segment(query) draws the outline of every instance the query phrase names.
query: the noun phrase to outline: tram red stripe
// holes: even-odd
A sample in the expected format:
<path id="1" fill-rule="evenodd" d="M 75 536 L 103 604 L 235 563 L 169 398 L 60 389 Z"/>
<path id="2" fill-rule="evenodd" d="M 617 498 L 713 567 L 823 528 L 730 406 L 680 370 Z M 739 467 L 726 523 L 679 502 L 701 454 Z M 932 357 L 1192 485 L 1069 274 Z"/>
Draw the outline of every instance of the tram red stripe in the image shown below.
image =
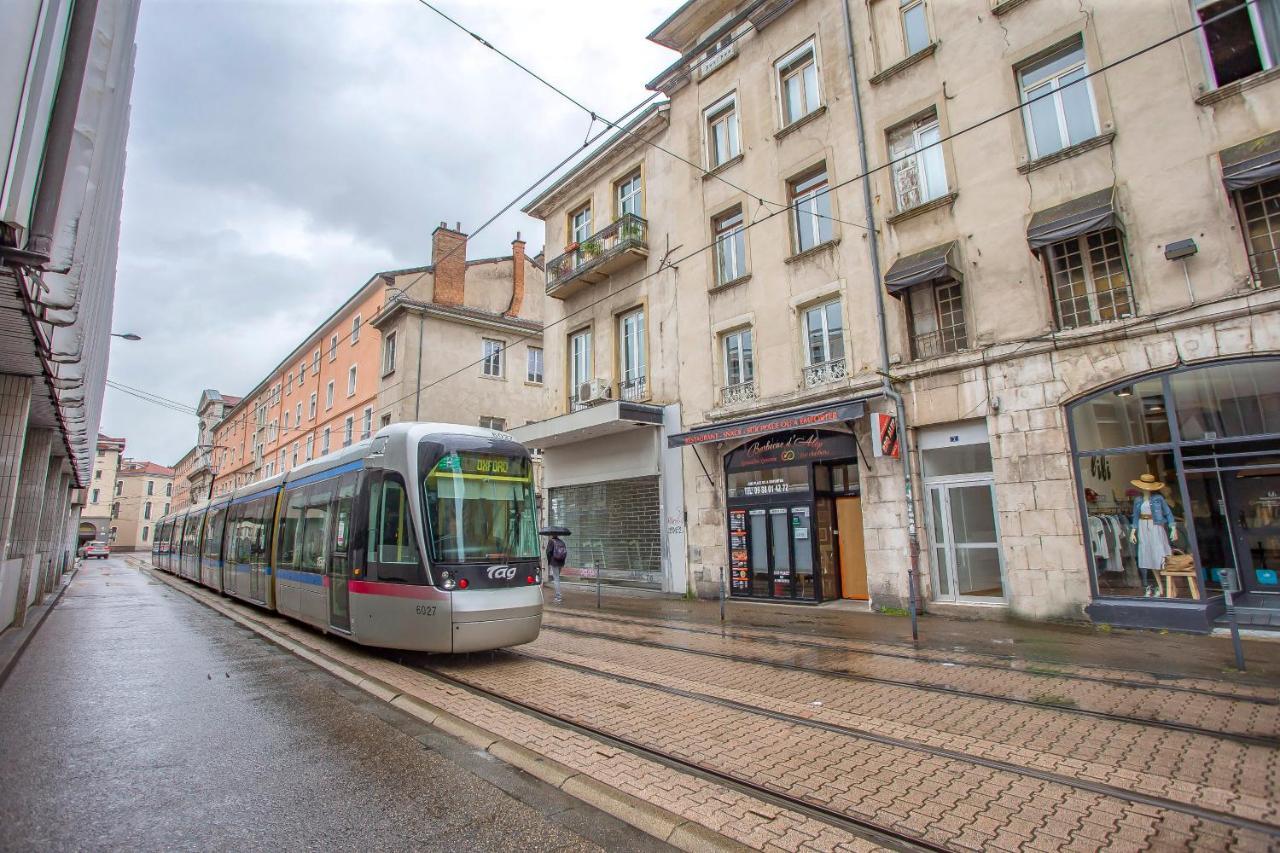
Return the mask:
<path id="1" fill-rule="evenodd" d="M 349 580 L 348 585 L 349 593 L 356 594 L 387 596 L 420 599 L 434 599 L 439 597 L 439 592 L 431 587 L 424 586 Z"/>

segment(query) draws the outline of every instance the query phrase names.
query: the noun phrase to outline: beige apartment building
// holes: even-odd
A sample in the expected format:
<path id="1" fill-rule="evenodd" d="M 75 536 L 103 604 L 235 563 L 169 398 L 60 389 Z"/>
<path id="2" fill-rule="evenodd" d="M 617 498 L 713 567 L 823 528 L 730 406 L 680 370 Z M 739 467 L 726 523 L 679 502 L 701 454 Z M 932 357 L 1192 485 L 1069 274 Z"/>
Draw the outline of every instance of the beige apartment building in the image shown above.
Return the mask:
<path id="1" fill-rule="evenodd" d="M 78 526 L 78 546 L 90 541 L 113 543 L 115 539 L 115 523 L 113 519 L 113 505 L 117 492 L 118 475 L 126 445 L 125 439 L 98 434 L 91 478 L 87 488 Z"/>
<path id="2" fill-rule="evenodd" d="M 451 229 L 443 223 L 432 234 L 432 265 L 383 276 L 382 308 L 370 318 L 381 342 L 376 399 L 380 425 L 406 421 L 458 423 L 501 430 L 546 416 L 544 354 L 542 347 L 543 275 L 539 260 L 526 257 L 524 241 L 517 236 L 510 255 L 467 260 L 467 236 L 458 225 Z"/>
<path id="3" fill-rule="evenodd" d="M 659 476 L 662 586 L 708 594 L 725 578 L 732 596 L 773 601 L 867 600 L 869 607 L 903 606 L 913 578 L 928 609 L 1206 630 L 1222 611 L 1221 580 L 1236 578 L 1249 609 L 1267 619 L 1280 593 L 1280 480 L 1273 461 L 1280 448 L 1280 99 L 1275 1 L 1237 10 L 1221 2 L 1080 5 L 1066 0 L 924 0 L 711 2 L 686 2 L 649 37 L 682 57 L 650 84 L 669 99 L 551 187 L 528 208 L 547 223 L 548 266 L 548 371 L 566 377 L 557 418 L 516 433 L 545 452 L 548 485 L 588 464 L 577 458 L 555 465 L 552 448 L 592 429 L 660 436 L 683 460 L 644 469 Z M 633 372 L 622 315 L 646 303 L 646 403 L 679 413 L 671 424 L 619 411 Z M 624 231 L 630 178 L 638 169 L 642 226 Z M 1186 550 L 1195 565 L 1181 574 L 1161 572 L 1167 550 Z M 1190 28 L 1190 33 L 1130 60 L 1129 53 Z"/>
<path id="4" fill-rule="evenodd" d="M 169 513 L 173 496 L 174 469 L 153 462 L 125 459 L 120 463 L 116 481 L 117 489 L 112 503 L 113 527 L 115 532 L 112 544 L 113 549 L 127 551 L 150 551 L 154 523 Z"/>

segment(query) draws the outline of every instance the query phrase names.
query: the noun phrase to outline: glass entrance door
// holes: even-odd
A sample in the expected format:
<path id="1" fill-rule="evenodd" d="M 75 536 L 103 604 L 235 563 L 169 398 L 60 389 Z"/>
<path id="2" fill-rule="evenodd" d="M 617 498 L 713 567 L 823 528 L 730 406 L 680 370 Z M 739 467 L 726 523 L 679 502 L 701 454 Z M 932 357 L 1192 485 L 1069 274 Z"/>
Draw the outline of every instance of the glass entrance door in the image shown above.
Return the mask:
<path id="1" fill-rule="evenodd" d="M 1003 603 L 1006 599 L 1002 562 L 995 511 L 994 488 L 992 480 L 984 478 L 932 483 L 928 485 L 928 515 L 936 598 L 949 601 Z"/>
<path id="2" fill-rule="evenodd" d="M 747 530 L 751 595 L 759 598 L 815 600 L 818 592 L 815 574 L 813 527 L 809 505 L 755 507 L 748 511 Z"/>
<path id="3" fill-rule="evenodd" d="M 1280 594 L 1280 474 L 1239 471 L 1221 474 L 1228 494 L 1242 587 L 1247 592 Z"/>

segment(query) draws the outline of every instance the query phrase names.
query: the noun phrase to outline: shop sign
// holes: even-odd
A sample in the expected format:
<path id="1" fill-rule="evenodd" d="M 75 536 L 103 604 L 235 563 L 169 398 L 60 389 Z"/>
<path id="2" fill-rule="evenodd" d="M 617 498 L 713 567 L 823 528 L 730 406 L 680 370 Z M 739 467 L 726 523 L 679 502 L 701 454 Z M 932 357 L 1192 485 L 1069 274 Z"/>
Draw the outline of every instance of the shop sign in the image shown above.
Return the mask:
<path id="1" fill-rule="evenodd" d="M 684 447 L 708 442 L 731 441 L 771 433 L 827 425 L 833 425 L 854 420 L 862 416 L 865 406 L 860 400 L 826 407 L 704 428 L 668 437 L 668 447 Z"/>
<path id="2" fill-rule="evenodd" d="M 807 492 L 809 488 L 808 469 L 801 467 L 779 467 L 730 472 L 727 478 L 727 486 L 728 496 L 732 498 L 758 497 L 772 495 L 780 495 L 799 492 Z"/>
<path id="3" fill-rule="evenodd" d="M 878 457 L 899 458 L 899 443 L 897 422 L 896 417 L 887 414 L 873 413 L 871 417 L 873 441 L 873 456 Z"/>
<path id="4" fill-rule="evenodd" d="M 856 447 L 850 434 L 806 430 L 758 438 L 734 450 L 728 458 L 727 467 L 732 470 L 769 468 L 778 466 L 801 465 L 810 461 L 854 457 L 856 453 Z"/>

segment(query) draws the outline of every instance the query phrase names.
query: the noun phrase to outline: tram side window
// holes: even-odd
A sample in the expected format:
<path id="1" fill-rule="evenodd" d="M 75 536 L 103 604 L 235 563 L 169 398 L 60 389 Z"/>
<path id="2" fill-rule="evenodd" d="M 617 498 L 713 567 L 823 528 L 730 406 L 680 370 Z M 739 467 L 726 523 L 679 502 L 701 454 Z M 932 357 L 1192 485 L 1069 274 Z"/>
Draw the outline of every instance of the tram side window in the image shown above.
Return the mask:
<path id="1" fill-rule="evenodd" d="M 401 478 L 394 474 L 384 474 L 382 480 L 372 483 L 369 502 L 369 534 L 367 554 L 369 565 L 377 565 L 377 576 L 379 580 L 418 582 L 420 577 L 418 553 L 413 533 L 408 496 Z"/>
<path id="2" fill-rule="evenodd" d="M 246 521 L 251 523 L 251 550 L 250 554 L 251 562 L 258 566 L 268 565 L 270 555 L 269 548 L 269 536 L 272 519 L 271 507 L 274 503 L 275 495 L 251 502 L 246 510 Z"/>
<path id="3" fill-rule="evenodd" d="M 206 516 L 203 555 L 206 559 L 218 560 L 220 556 L 222 536 L 226 513 L 226 508 L 211 512 Z"/>
<path id="4" fill-rule="evenodd" d="M 297 565 L 300 570 L 315 573 L 323 573 L 325 566 L 326 542 L 326 533 L 330 512 L 330 504 L 333 493 L 333 483 L 327 482 L 305 487 L 305 505 L 299 534 L 298 555 Z"/>
<path id="5" fill-rule="evenodd" d="M 305 502 L 305 492 L 301 489 L 286 493 L 286 505 L 280 521 L 278 536 L 280 544 L 277 549 L 277 564 L 283 568 L 295 568 L 297 564 L 297 546 Z"/>
<path id="6" fill-rule="evenodd" d="M 183 552 L 184 556 L 198 556 L 198 551 L 199 533 L 201 524 L 198 517 L 193 516 L 188 518 L 188 522 L 184 531 Z"/>
<path id="7" fill-rule="evenodd" d="M 334 505 L 334 533 L 333 548 L 335 553 L 341 555 L 347 554 L 352 535 L 351 524 L 352 510 L 357 482 L 357 477 L 353 472 L 341 477 L 337 484 L 337 499 Z"/>

